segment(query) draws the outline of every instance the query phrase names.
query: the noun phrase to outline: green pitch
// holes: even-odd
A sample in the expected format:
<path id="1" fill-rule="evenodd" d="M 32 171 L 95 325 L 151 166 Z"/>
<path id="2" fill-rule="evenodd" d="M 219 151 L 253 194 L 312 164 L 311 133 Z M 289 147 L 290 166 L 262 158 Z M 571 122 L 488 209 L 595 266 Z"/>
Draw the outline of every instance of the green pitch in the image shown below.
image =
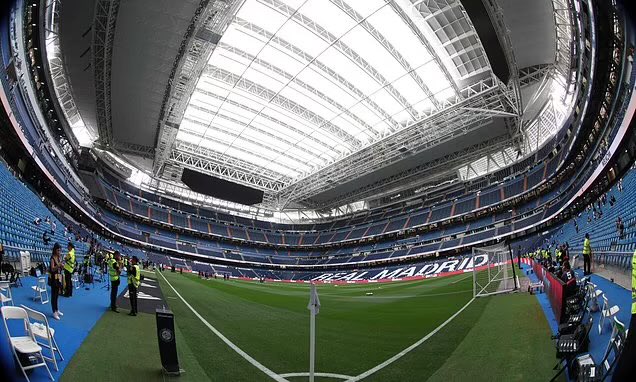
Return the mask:
<path id="1" fill-rule="evenodd" d="M 178 347 L 181 365 L 186 371 L 181 380 L 255 381 L 271 379 L 216 336 L 184 302 L 182 298 L 202 317 L 237 347 L 276 374 L 306 373 L 308 369 L 309 323 L 309 287 L 303 284 L 267 283 L 199 279 L 193 276 L 164 272 L 158 279 L 167 302 L 176 317 Z M 353 377 L 372 369 L 404 350 L 440 326 L 472 299 L 472 274 L 413 282 L 338 286 L 321 284 L 318 289 L 322 307 L 317 318 L 316 371 Z M 394 381 L 451 380 L 550 380 L 555 360 L 548 325 L 535 298 L 524 293 L 477 299 L 434 335 L 399 359 L 371 374 L 362 380 Z M 106 313 L 69 365 L 63 379 L 76 380 L 88 370 L 100 379 L 100 364 L 134 365 L 135 375 L 139 380 L 160 380 L 154 317 L 145 314 L 137 318 L 143 323 L 129 329 L 145 340 L 135 341 L 135 336 L 125 336 L 116 345 L 103 340 L 122 317 Z M 307 380 L 307 377 L 284 377 L 290 381 Z M 317 380 L 339 380 L 332 378 L 318 378 Z M 111 353 L 105 346 L 114 347 Z M 144 357 L 134 356 L 143 352 Z"/>

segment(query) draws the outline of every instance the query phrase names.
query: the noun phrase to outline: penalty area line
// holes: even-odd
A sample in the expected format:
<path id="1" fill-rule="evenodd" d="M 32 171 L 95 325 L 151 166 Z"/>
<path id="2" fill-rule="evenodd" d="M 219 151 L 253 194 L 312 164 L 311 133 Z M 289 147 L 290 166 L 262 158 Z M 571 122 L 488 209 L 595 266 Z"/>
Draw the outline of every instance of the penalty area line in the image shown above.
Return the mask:
<path id="1" fill-rule="evenodd" d="M 351 376 L 333 373 L 327 373 L 315 372 L 313 376 L 320 377 L 348 380 L 348 379 L 352 378 Z M 279 376 L 284 377 L 309 377 L 310 373 L 308 372 L 298 372 L 294 373 L 288 373 L 282 374 Z"/>
<path id="2" fill-rule="evenodd" d="M 289 382 L 283 377 L 274 372 L 253 358 L 232 342 L 213 326 L 192 307 L 179 293 L 165 277 L 160 272 L 159 274 L 175 293 L 182 301 L 210 330 L 233 350 L 258 369 L 273 379 L 280 382 Z"/>
<path id="3" fill-rule="evenodd" d="M 370 369 L 365 372 L 347 380 L 348 382 L 358 381 L 369 376 L 382 369 L 401 358 L 408 353 L 419 346 L 430 338 L 443 328 L 470 305 L 475 299 L 474 297 L 466 303 L 463 307 L 432 331 L 422 338 L 413 344 L 387 360 L 371 369 Z"/>

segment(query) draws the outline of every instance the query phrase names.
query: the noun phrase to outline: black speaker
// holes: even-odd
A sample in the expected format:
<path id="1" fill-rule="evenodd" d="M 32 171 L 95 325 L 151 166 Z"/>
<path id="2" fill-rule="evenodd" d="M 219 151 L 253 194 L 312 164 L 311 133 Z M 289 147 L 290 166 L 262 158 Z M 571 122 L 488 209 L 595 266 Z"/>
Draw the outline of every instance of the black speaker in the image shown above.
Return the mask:
<path id="1" fill-rule="evenodd" d="M 167 374 L 176 375 L 180 374 L 180 370 L 178 360 L 174 327 L 174 315 L 171 311 L 163 309 L 156 309 L 156 317 L 157 331 L 160 355 L 163 371 Z"/>

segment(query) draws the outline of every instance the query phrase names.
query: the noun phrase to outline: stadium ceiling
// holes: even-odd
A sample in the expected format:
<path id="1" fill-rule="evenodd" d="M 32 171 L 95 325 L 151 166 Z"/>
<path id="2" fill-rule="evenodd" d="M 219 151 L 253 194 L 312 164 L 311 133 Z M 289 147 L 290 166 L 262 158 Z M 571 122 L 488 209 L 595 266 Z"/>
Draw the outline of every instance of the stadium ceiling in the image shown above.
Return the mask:
<path id="1" fill-rule="evenodd" d="M 268 207 L 309 206 L 316 208 L 337 202 L 339 194 L 355 194 L 351 181 L 368 177 L 368 183 L 378 183 L 378 176 L 391 177 L 395 186 L 395 175 L 449 155 L 475 160 L 474 144 L 496 141 L 493 150 L 521 146 L 522 87 L 538 82 L 554 62 L 554 37 L 541 45 L 540 38 L 524 37 L 537 46 L 524 46 L 514 28 L 508 31 L 503 15 L 518 13 L 515 0 L 485 1 L 511 74 L 506 84 L 495 74 L 470 16 L 460 0 L 191 0 L 178 2 L 162 1 L 68 0 L 79 9 L 62 8 L 60 21 L 62 49 L 75 50 L 76 56 L 65 63 L 75 94 L 78 111 L 102 148 L 152 160 L 149 170 L 155 178 L 176 181 L 185 167 L 264 190 Z M 80 61 L 82 47 L 77 37 L 86 26 L 69 18 L 75 12 L 94 13 L 91 68 Z M 547 20 L 531 27 L 555 34 L 551 0 L 539 0 Z M 531 52 L 541 52 L 539 62 L 524 58 Z M 515 61 L 516 49 L 525 49 L 520 62 Z"/>

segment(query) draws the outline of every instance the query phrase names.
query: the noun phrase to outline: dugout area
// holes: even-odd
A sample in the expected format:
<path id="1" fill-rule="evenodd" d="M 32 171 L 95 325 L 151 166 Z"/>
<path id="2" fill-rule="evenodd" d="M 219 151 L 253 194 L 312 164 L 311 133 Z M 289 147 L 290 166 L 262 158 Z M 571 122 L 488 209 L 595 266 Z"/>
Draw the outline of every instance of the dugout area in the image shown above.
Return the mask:
<path id="1" fill-rule="evenodd" d="M 318 381 L 345 380 L 363 375 L 362 380 L 385 381 L 504 380 L 545 381 L 553 377 L 554 349 L 547 320 L 536 298 L 523 292 L 473 299 L 472 280 L 467 274 L 413 282 L 336 286 L 327 284 L 318 286 L 322 306 L 317 319 L 316 372 L 331 376 L 317 377 Z M 240 355 L 210 330 L 192 310 L 196 312 L 239 348 L 259 363 L 289 381 L 307 381 L 309 335 L 308 286 L 303 284 L 261 283 L 232 280 L 202 280 L 193 275 L 163 272 L 156 278 L 161 288 L 163 301 L 175 314 L 177 347 L 181 366 L 186 372 L 176 379 L 186 381 L 264 381 L 272 379 Z M 137 318 L 105 311 L 60 377 L 62 381 L 77 381 L 88 375 L 94 380 L 114 380 L 120 377 L 142 381 L 167 380 L 161 373 L 154 314 L 140 313 Z M 378 367 L 432 332 L 431 336 L 395 361 L 382 367 Z"/>

